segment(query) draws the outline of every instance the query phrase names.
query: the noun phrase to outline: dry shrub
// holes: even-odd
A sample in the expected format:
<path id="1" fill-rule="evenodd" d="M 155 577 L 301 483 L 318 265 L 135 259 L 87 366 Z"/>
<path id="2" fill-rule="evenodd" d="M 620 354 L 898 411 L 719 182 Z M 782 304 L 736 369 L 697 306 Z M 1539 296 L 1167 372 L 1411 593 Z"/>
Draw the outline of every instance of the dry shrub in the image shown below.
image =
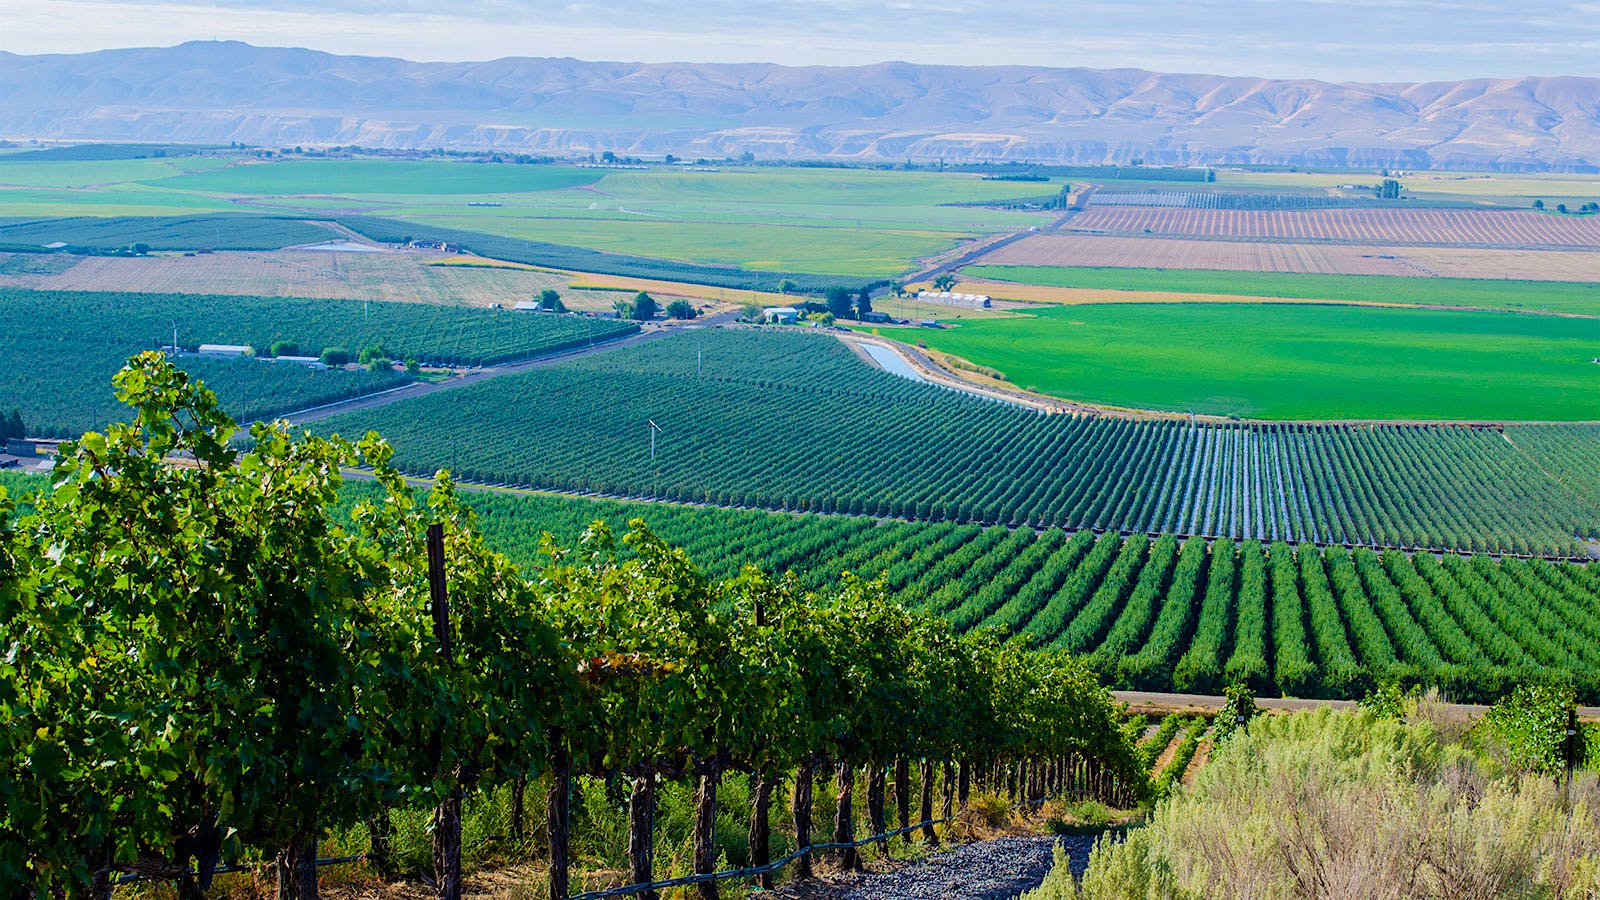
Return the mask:
<path id="1" fill-rule="evenodd" d="M 1008 795 L 984 791 L 972 793 L 966 806 L 962 808 L 948 827 L 948 832 L 955 840 L 963 842 L 986 839 L 1015 830 L 1020 821 Z"/>
<path id="2" fill-rule="evenodd" d="M 1463 741 L 1478 721 L 1465 707 L 1448 702 L 1440 693 L 1437 687 L 1432 687 L 1409 703 L 1405 712 L 1407 720 L 1413 722 L 1427 722 L 1433 729 L 1443 744 L 1457 744 Z"/>
<path id="3" fill-rule="evenodd" d="M 1263 719 L 1221 747 L 1190 790 L 1159 806 L 1149 827 L 1131 832 L 1125 843 L 1097 847 L 1082 892 L 1089 898 L 1287 898 L 1405 900 L 1428 898 L 1589 898 L 1600 896 L 1600 776 L 1584 772 L 1573 783 L 1569 805 L 1557 781 L 1536 776 L 1505 776 L 1462 748 L 1441 742 L 1434 723 L 1381 721 L 1365 713 L 1322 710 Z"/>

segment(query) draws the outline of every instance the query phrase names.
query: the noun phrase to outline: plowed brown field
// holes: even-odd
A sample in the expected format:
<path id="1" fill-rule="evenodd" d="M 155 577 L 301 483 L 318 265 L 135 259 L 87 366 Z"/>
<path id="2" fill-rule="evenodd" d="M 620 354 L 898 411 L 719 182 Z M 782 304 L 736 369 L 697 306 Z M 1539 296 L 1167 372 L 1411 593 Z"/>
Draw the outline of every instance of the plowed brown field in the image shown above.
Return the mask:
<path id="1" fill-rule="evenodd" d="M 138 258 L 116 257 L 72 257 L 64 270 L 0 274 L 0 287 L 64 290 L 340 298 L 482 306 L 499 303 L 509 307 L 548 288 L 558 290 L 569 309 L 607 311 L 624 294 L 613 291 L 588 291 L 568 285 L 612 285 L 662 294 L 718 299 L 737 292 L 693 286 L 651 282 L 515 268 L 427 264 L 441 257 L 406 253 L 347 253 L 287 250 L 272 252 L 221 252 L 196 256 L 166 255 Z M 732 301 L 747 302 L 742 294 Z"/>
<path id="2" fill-rule="evenodd" d="M 1198 236 L 1228 239 L 1306 240 L 1388 244 L 1457 245 L 1517 248 L 1600 248 L 1600 217 L 1563 215 L 1521 210 L 1427 209 L 1343 209 L 1276 211 L 1130 207 L 1091 207 L 1071 220 L 1069 230 L 1111 233 Z"/>
<path id="3" fill-rule="evenodd" d="M 1364 245 L 1279 243 L 1052 233 L 1031 236 L 1006 246 L 978 260 L 982 264 L 1227 270 L 1231 271 L 1478 278 L 1567 281 L 1600 281 L 1600 253 L 1583 250 L 1519 250 L 1440 247 L 1381 247 Z"/>

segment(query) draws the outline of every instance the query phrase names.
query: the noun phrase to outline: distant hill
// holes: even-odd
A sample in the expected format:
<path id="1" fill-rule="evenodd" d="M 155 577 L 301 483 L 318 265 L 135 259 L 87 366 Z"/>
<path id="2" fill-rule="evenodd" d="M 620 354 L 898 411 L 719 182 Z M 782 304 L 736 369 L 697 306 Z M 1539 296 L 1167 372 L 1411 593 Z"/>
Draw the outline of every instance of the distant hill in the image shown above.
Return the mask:
<path id="1" fill-rule="evenodd" d="M 194 42 L 168 48 L 111 50 L 77 55 L 0 55 L 0 125 L 5 137 L 167 142 L 491 148 L 529 152 L 602 152 L 718 157 L 752 152 L 762 158 L 1013 160 L 1066 163 L 1239 164 L 1593 171 L 1600 163 L 1600 78 L 1534 77 L 1411 84 L 1353 84 L 1074 68 L 972 67 L 895 62 L 859 67 L 789 67 L 766 64 L 642 64 L 525 57 L 466 63 L 422 63 L 224 42 Z"/>

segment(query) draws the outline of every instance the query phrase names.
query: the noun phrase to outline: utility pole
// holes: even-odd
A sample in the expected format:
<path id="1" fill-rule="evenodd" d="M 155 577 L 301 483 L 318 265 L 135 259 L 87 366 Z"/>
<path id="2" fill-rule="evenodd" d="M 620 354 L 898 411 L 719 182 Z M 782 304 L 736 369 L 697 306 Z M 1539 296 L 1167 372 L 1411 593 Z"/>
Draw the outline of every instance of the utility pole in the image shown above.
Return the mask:
<path id="1" fill-rule="evenodd" d="M 701 376 L 703 369 L 703 344 L 697 344 L 697 376 Z"/>
<path id="2" fill-rule="evenodd" d="M 654 462 L 656 453 L 656 434 L 663 430 L 652 420 L 647 420 L 647 424 L 650 430 L 650 460 Z"/>

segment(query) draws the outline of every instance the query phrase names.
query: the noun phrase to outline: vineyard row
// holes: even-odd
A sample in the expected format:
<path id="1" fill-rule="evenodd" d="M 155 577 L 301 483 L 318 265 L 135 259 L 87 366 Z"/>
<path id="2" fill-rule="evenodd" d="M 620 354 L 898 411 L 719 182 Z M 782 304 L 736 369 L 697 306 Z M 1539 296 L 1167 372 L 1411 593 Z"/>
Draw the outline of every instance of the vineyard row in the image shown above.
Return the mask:
<path id="1" fill-rule="evenodd" d="M 1600 471 L 1567 464 L 1558 482 L 1542 461 L 1568 452 L 1561 441 L 1540 441 L 1541 425 L 1514 429 L 1536 439 L 1517 445 L 1495 430 L 1460 427 L 1219 424 L 1042 415 L 920 384 L 867 367 L 828 335 L 712 330 L 673 337 L 451 392 L 328 419 L 320 427 L 354 436 L 376 429 L 395 443 L 401 468 L 423 476 L 445 467 L 466 481 L 717 505 L 919 519 L 1352 545 L 1581 556 L 1583 539 L 1600 535 Z M 1600 426 L 1561 427 L 1582 445 L 1600 444 Z M 661 428 L 651 457 L 650 421 Z"/>
<path id="2" fill-rule="evenodd" d="M 488 540 L 526 568 L 539 564 L 538 537 L 546 531 L 568 541 L 596 518 L 618 525 L 638 515 L 716 576 L 732 576 L 745 564 L 799 573 L 803 587 L 820 589 L 846 572 L 884 581 L 898 601 L 942 614 L 960 631 L 990 627 L 1028 636 L 1038 645 L 1085 654 L 1094 670 L 1114 686 L 1129 689 L 1213 692 L 1234 681 L 1248 681 L 1257 691 L 1352 699 L 1388 680 L 1437 685 L 1461 700 L 1493 700 L 1523 681 L 1573 679 L 1587 698 L 1600 698 L 1600 567 L 1532 560 L 1317 548 L 1277 542 L 1134 537 L 1042 530 L 709 509 L 669 505 L 474 494 L 469 497 Z M 355 484 L 351 500 L 372 488 Z"/>

